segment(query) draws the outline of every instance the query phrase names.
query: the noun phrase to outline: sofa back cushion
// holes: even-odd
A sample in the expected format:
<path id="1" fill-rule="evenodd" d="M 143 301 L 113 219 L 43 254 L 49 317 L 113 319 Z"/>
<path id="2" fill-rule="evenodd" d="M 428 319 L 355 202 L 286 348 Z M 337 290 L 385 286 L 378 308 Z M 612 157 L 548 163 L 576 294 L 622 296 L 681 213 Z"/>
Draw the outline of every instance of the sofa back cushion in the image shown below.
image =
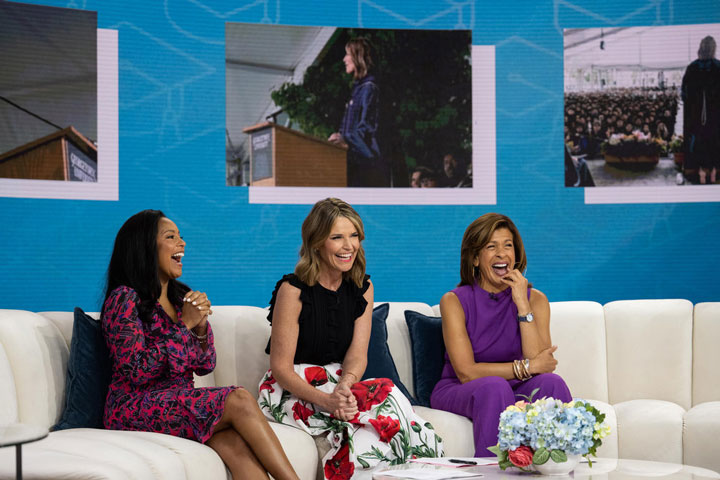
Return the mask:
<path id="1" fill-rule="evenodd" d="M 604 306 L 606 326 L 609 388 L 609 403 L 614 404 L 635 399 L 656 399 L 675 403 L 687 410 L 691 405 L 692 360 L 692 303 L 686 300 L 632 300 L 610 302 Z"/>
<path id="2" fill-rule="evenodd" d="M 265 348 L 270 337 L 271 326 L 267 320 L 268 310 L 257 307 L 247 306 L 212 306 L 213 314 L 210 319 L 214 334 L 214 338 L 217 356 L 217 362 L 214 374 L 214 381 L 217 386 L 223 386 L 234 385 L 243 387 L 255 397 L 258 393 L 258 385 L 261 378 L 269 368 L 269 355 L 265 353 Z"/>
<path id="3" fill-rule="evenodd" d="M 0 342 L 0 425 L 18 422 L 17 400 L 14 377 L 9 360 L 5 352 L 4 346 Z M 0 315 L 3 313 L 0 310 Z"/>
<path id="4" fill-rule="evenodd" d="M 410 401 L 414 405 L 415 401 L 411 393 L 407 389 L 400 379 L 393 359 L 387 344 L 387 327 L 386 323 L 389 306 L 386 302 L 374 307 L 372 314 L 372 327 L 367 356 L 367 365 L 364 373 L 360 379 L 363 380 L 374 378 L 386 378 L 391 380 Z"/>
<path id="5" fill-rule="evenodd" d="M 49 428 L 57 422 L 63 406 L 65 381 L 68 357 L 68 346 L 60 332 L 47 318 L 31 312 L 16 310 L 0 310 L 0 343 L 3 347 L 14 379 L 17 402 L 17 421 Z"/>
<path id="6" fill-rule="evenodd" d="M 720 302 L 696 304 L 694 308 L 693 341 L 693 383 L 692 401 L 693 405 L 711 401 L 720 401 L 720 349 L 718 343 L 720 339 Z"/>
<path id="7" fill-rule="evenodd" d="M 608 402 L 608 379 L 605 324 L 603 307 L 600 303 L 585 301 L 551 302 L 551 319 L 550 323 L 552 344 L 559 346 L 554 355 L 558 362 L 556 373 L 562 377 L 569 387 L 571 394 L 576 398 L 599 400 L 604 402 Z"/>
<path id="8" fill-rule="evenodd" d="M 427 304 L 415 302 L 388 302 L 389 310 L 386 322 L 388 337 L 387 343 L 396 366 L 400 379 L 410 393 L 415 392 L 413 377 L 412 356 L 412 352 L 409 333 L 404 312 L 408 310 L 414 311 L 427 316 L 433 316 L 433 309 Z M 377 306 L 380 302 L 375 303 Z"/>

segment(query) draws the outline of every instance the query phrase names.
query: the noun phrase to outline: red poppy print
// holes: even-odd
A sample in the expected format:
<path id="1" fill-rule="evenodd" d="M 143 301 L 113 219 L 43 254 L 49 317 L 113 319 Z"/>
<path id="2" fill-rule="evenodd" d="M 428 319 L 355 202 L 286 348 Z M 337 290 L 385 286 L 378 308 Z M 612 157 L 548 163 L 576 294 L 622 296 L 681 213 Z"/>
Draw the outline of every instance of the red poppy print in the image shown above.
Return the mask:
<path id="1" fill-rule="evenodd" d="M 389 443 L 392 438 L 400 431 L 400 421 L 388 416 L 378 415 L 377 419 L 369 419 L 369 423 L 373 426 L 379 435 L 382 442 Z"/>
<path id="2" fill-rule="evenodd" d="M 307 419 L 315 413 L 313 409 L 308 408 L 299 402 L 295 402 L 292 408 L 293 412 L 293 418 L 296 420 L 301 420 L 303 423 L 308 424 Z"/>
<path id="3" fill-rule="evenodd" d="M 326 370 L 322 367 L 319 366 L 307 367 L 304 372 L 306 380 L 309 384 L 313 386 L 318 386 L 323 385 L 328 382 L 327 374 Z"/>
<path id="4" fill-rule="evenodd" d="M 353 384 L 351 390 L 356 397 L 359 411 L 363 412 L 368 410 L 373 406 L 382 403 L 391 392 L 394 385 L 391 380 L 384 378 L 375 378 L 377 379 L 367 380 Z"/>
<path id="5" fill-rule="evenodd" d="M 349 480 L 353 475 L 355 468 L 354 463 L 349 461 L 349 443 L 344 443 L 343 445 L 333 457 L 325 463 L 324 470 L 324 475 L 327 480 Z"/>
<path id="6" fill-rule="evenodd" d="M 272 388 L 272 384 L 276 383 L 276 380 L 271 376 L 270 376 L 263 382 L 261 384 L 258 391 L 269 390 L 270 393 L 272 393 L 275 391 L 273 387 Z"/>

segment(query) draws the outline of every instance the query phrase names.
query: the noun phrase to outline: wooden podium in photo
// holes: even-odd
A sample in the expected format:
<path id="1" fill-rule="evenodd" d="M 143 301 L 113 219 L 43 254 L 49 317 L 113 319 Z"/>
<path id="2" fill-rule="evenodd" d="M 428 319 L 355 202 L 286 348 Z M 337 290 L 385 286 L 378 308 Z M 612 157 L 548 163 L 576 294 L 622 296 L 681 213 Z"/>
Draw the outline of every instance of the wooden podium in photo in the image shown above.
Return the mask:
<path id="1" fill-rule="evenodd" d="M 0 155 L 0 178 L 56 180 L 97 182 L 97 149 L 95 145 L 71 126 L 13 149 Z"/>
<path id="2" fill-rule="evenodd" d="M 265 122 L 242 130 L 250 136 L 250 186 L 280 186 L 343 187 L 347 186 L 347 149 L 318 138 L 269 122 Z"/>

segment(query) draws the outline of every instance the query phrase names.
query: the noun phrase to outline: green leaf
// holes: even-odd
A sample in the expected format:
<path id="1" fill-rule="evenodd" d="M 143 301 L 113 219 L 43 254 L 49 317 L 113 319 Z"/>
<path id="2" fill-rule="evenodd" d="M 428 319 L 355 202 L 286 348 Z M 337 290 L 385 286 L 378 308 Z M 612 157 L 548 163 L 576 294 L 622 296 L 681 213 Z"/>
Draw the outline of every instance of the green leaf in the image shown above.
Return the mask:
<path id="1" fill-rule="evenodd" d="M 537 465 L 542 465 L 546 463 L 549 459 L 551 455 L 549 451 L 545 447 L 541 447 L 534 453 L 533 458 L 533 463 Z"/>
<path id="2" fill-rule="evenodd" d="M 362 459 L 363 458 L 357 457 L 357 461 L 361 464 L 363 468 L 368 468 L 370 467 L 369 463 Z"/>
<path id="3" fill-rule="evenodd" d="M 558 463 L 562 463 L 567 461 L 567 456 L 565 452 L 561 450 L 552 450 L 550 453 L 550 457 L 554 462 Z"/>
<path id="4" fill-rule="evenodd" d="M 505 460 L 500 462 L 499 461 L 498 466 L 503 470 L 504 470 L 509 467 L 513 467 L 514 466 L 509 460 Z"/>
<path id="5" fill-rule="evenodd" d="M 494 445 L 490 447 L 487 447 L 487 449 L 496 455 L 499 456 L 501 455 L 501 450 L 498 445 Z"/>

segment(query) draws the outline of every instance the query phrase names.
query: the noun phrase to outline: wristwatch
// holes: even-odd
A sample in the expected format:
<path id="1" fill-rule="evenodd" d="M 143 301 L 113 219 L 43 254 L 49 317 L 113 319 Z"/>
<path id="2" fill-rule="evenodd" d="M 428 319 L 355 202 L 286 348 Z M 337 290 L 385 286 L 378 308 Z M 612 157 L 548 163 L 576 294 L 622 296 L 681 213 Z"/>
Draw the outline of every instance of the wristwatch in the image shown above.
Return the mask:
<path id="1" fill-rule="evenodd" d="M 530 312 L 525 316 L 518 315 L 518 321 L 521 322 L 529 322 L 527 323 L 533 322 L 534 318 L 533 314 L 534 313 Z"/>

